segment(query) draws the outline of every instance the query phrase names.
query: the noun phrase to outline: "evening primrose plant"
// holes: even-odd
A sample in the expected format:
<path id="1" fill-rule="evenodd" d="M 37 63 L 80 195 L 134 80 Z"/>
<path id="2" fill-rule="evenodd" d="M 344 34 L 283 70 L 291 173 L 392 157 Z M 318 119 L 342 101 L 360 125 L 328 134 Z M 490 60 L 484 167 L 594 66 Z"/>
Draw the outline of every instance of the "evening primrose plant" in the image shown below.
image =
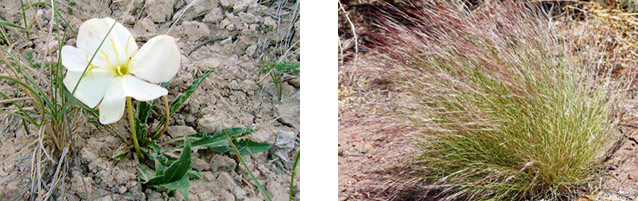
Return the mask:
<path id="1" fill-rule="evenodd" d="M 77 38 L 77 47 L 65 46 L 61 48 L 61 62 L 67 70 L 63 83 L 72 95 L 89 108 L 98 109 L 99 122 L 106 125 L 115 123 L 121 119 L 126 108 L 133 145 L 138 160 L 148 159 L 154 166 L 152 170 L 141 163 L 137 166 L 140 172 L 139 179 L 146 187 L 178 191 L 187 199 L 191 178 L 198 179 L 200 175 L 191 169 L 191 147 L 198 147 L 222 153 L 234 150 L 246 168 L 240 154 L 249 154 L 268 150 L 272 146 L 267 143 L 261 143 L 246 139 L 240 140 L 236 139 L 252 133 L 253 129 L 239 128 L 231 128 L 212 133 L 200 133 L 186 136 L 181 140 L 182 144 L 171 149 L 161 148 L 157 141 L 167 128 L 171 117 L 200 85 L 203 80 L 211 74 L 212 70 L 206 71 L 169 105 L 167 97 L 168 91 L 164 88 L 169 80 L 175 76 L 180 66 L 180 54 L 173 37 L 161 35 L 152 38 L 139 49 L 131 33 L 120 23 L 108 17 L 99 19 L 90 19 L 80 26 Z M 164 116 L 155 127 L 149 120 L 152 107 L 158 97 L 163 97 Z M 113 153 L 113 159 L 120 160 L 130 153 L 128 148 L 124 147 Z M 269 196 L 253 175 L 249 172 L 264 196 L 269 200 Z M 173 153 L 181 150 L 181 154 L 177 158 Z"/>
<path id="2" fill-rule="evenodd" d="M 403 7 L 388 5 L 382 17 L 383 30 L 388 32 L 376 38 L 381 44 L 375 58 L 369 61 L 381 75 L 391 78 L 403 98 L 396 102 L 397 113 L 391 116 L 405 121 L 419 131 L 415 136 L 413 163 L 414 177 L 410 182 L 421 181 L 427 184 L 420 186 L 423 199 L 459 200 L 559 200 L 568 199 L 597 178 L 599 168 L 605 163 L 606 147 L 615 140 L 620 116 L 617 108 L 628 82 L 625 78 L 612 79 L 609 71 L 599 69 L 598 48 L 594 41 L 588 48 L 578 49 L 570 41 L 561 37 L 551 21 L 537 5 L 513 1 L 478 1 L 476 9 L 458 1 L 432 0 L 418 4 L 407 4 Z"/>
<path id="3" fill-rule="evenodd" d="M 80 27 L 77 39 L 77 47 L 67 46 L 62 47 L 61 54 L 62 63 L 68 71 L 64 80 L 65 85 L 77 99 L 90 108 L 99 107 L 99 122 L 103 124 L 109 124 L 117 122 L 122 116 L 127 104 L 132 137 L 138 156 L 142 157 L 137 139 L 131 100 L 133 98 L 140 101 L 149 101 L 167 95 L 168 91 L 155 83 L 168 81 L 175 76 L 180 65 L 180 54 L 173 38 L 166 35 L 157 36 L 151 39 L 140 50 L 130 32 L 121 24 L 108 17 L 100 19 L 91 19 L 83 23 Z M 92 52 L 100 52 L 96 57 L 95 53 L 89 57 Z"/>

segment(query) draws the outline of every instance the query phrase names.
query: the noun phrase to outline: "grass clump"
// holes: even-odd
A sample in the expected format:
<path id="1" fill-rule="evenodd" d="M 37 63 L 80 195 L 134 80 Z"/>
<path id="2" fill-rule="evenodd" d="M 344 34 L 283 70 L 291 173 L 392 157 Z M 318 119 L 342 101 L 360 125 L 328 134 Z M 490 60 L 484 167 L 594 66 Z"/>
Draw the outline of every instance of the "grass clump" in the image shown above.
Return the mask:
<path id="1" fill-rule="evenodd" d="M 618 97 L 614 89 L 616 84 L 609 80 L 606 72 L 597 72 L 596 58 L 587 54 L 589 50 L 574 50 L 567 40 L 560 39 L 549 18 L 541 14 L 542 10 L 534 5 L 508 1 L 486 2 L 472 4 L 455 1 L 426 0 L 389 8 L 382 12 L 385 20 L 381 25 L 385 33 L 377 35 L 376 39 L 386 47 L 379 50 L 375 59 L 370 60 L 378 72 L 391 78 L 404 94 L 399 107 L 404 109 L 398 116 L 409 121 L 422 131 L 418 138 L 416 162 L 418 171 L 428 184 L 425 188 L 433 195 L 449 200 L 487 200 L 558 199 L 570 193 L 570 189 L 591 180 L 606 145 L 613 137 L 615 103 Z"/>

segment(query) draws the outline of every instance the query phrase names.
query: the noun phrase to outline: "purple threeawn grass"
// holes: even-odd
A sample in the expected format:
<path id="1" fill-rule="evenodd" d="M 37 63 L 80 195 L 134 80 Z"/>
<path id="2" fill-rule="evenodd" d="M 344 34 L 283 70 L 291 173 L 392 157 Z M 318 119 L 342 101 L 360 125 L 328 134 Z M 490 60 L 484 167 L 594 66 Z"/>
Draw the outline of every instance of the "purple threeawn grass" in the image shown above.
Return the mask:
<path id="1" fill-rule="evenodd" d="M 414 157 L 420 177 L 427 182 L 426 189 L 443 199 L 481 200 L 556 199 L 567 196 L 576 188 L 592 179 L 606 145 L 612 139 L 615 125 L 614 107 L 618 99 L 617 83 L 597 68 L 599 60 L 587 49 L 576 50 L 568 38 L 561 37 L 550 18 L 537 5 L 506 1 L 467 2 L 440 0 L 425 0 L 404 3 L 400 6 L 388 4 L 379 14 L 382 19 L 378 25 L 383 31 L 374 36 L 377 47 L 373 57 L 365 61 L 365 68 L 391 80 L 402 96 L 395 104 L 403 111 L 395 114 L 397 118 L 407 120 L 422 131 L 415 145 L 420 152 Z"/>

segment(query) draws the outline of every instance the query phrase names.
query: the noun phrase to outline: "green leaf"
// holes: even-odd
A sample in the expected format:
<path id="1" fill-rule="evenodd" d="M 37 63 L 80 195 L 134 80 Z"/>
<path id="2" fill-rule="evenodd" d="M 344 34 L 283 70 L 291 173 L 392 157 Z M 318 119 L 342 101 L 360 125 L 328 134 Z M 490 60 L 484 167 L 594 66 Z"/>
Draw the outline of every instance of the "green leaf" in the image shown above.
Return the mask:
<path id="1" fill-rule="evenodd" d="M 137 116 L 139 120 L 140 124 L 145 125 L 147 122 L 149 115 L 150 117 L 150 112 L 151 106 L 149 103 L 142 101 L 138 101 L 137 110 L 138 114 Z"/>
<path id="2" fill-rule="evenodd" d="M 148 117 L 150 116 L 151 106 L 149 103 L 142 101 L 136 101 L 137 103 L 137 114 L 135 118 L 136 127 L 137 133 L 138 141 L 140 141 L 140 144 L 144 145 L 147 143 L 149 143 L 147 139 L 148 139 L 147 124 Z"/>
<path id="3" fill-rule="evenodd" d="M 238 142 L 234 142 L 238 149 L 241 154 L 251 154 L 259 152 L 268 151 L 271 147 L 272 146 L 268 143 L 262 142 L 256 142 L 248 139 L 244 139 Z"/>
<path id="4" fill-rule="evenodd" d="M 254 130 L 247 128 L 227 128 L 220 131 L 218 131 L 212 134 L 206 133 L 198 133 L 190 136 L 194 139 L 192 146 L 195 147 L 203 147 L 216 152 L 220 153 L 224 153 L 228 152 L 232 150 L 232 148 L 226 137 L 226 132 L 237 147 L 241 154 L 247 154 L 260 152 L 269 150 L 272 146 L 268 143 L 257 142 L 247 139 L 236 141 L 237 138 L 245 136 L 254 132 Z"/>
<path id="5" fill-rule="evenodd" d="M 140 164 L 138 164 L 137 168 L 139 172 L 143 173 L 139 175 L 140 178 L 142 182 L 145 182 L 149 180 L 150 177 L 151 179 L 154 175 L 151 171 L 146 168 L 145 168 Z"/>
<path id="6" fill-rule="evenodd" d="M 201 137 L 218 136 L 224 136 L 225 138 L 225 133 L 228 133 L 229 137 L 233 139 L 240 137 L 246 136 L 250 134 L 254 133 L 254 130 L 250 128 L 246 128 L 237 127 L 233 128 L 226 128 L 219 131 L 214 132 L 212 135 L 209 133 L 198 133 L 191 136 L 197 137 Z"/>
<path id="7" fill-rule="evenodd" d="M 156 175 L 161 175 L 165 173 L 164 163 L 163 165 L 162 163 L 158 158 L 154 158 L 154 163 L 155 167 Z"/>
<path id="8" fill-rule="evenodd" d="M 116 160 L 120 160 L 126 157 L 129 151 L 129 149 L 123 146 L 119 148 L 113 153 L 112 158 Z"/>
<path id="9" fill-rule="evenodd" d="M 184 197 L 187 201 L 189 199 L 188 196 L 188 192 L 191 185 L 190 181 L 188 176 L 184 176 L 179 180 L 172 182 L 168 183 L 164 185 L 163 186 L 170 190 L 174 190 L 180 192 Z"/>
<path id="10" fill-rule="evenodd" d="M 202 175 L 202 174 L 198 172 L 193 170 L 189 170 L 186 175 L 187 176 L 193 179 L 197 180 L 201 179 Z"/>
<path id="11" fill-rule="evenodd" d="M 156 176 L 152 178 L 145 183 L 147 185 L 157 185 L 164 184 L 176 181 L 182 179 L 186 173 L 190 170 L 191 160 L 191 143 L 187 136 L 184 136 L 184 145 L 182 153 L 179 159 L 171 164 L 165 171 L 163 174 L 156 174 Z"/>
<path id="12" fill-rule="evenodd" d="M 227 147 L 230 145 L 226 139 L 225 132 L 229 135 L 231 139 L 236 139 L 236 138 L 245 136 L 254 132 L 254 130 L 247 128 L 227 128 L 220 131 L 218 131 L 212 134 L 206 133 L 199 133 L 192 135 L 194 139 L 198 139 L 193 142 L 193 147 L 204 147 L 210 149 L 221 147 Z M 225 152 L 227 151 L 222 151 Z"/>
<path id="13" fill-rule="evenodd" d="M 184 92 L 180 93 L 177 97 L 170 105 L 170 115 L 172 116 L 183 104 L 190 96 L 200 85 L 202 81 L 210 75 L 210 73 L 214 72 L 214 70 L 208 70 L 204 72 L 204 74 L 195 80 L 193 82 Z"/>

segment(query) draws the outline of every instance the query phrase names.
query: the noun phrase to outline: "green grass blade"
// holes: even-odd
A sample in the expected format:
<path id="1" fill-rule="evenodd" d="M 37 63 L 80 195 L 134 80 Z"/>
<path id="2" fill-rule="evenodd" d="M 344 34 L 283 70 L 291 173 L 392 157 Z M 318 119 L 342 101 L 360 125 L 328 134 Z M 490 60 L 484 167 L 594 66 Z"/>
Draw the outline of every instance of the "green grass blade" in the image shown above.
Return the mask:
<path id="1" fill-rule="evenodd" d="M 291 176 L 290 189 L 290 193 L 289 200 L 292 201 L 294 197 L 294 181 L 296 170 L 300 157 L 300 151 L 299 151 L 295 160 L 292 170 Z"/>
<path id="2" fill-rule="evenodd" d="M 243 158 L 241 154 L 238 150 L 237 148 L 232 141 L 231 138 L 227 132 L 224 132 L 226 136 L 228 141 L 232 147 L 236 154 L 239 159 L 244 167 L 248 172 L 262 194 L 267 199 L 265 200 L 271 201 L 271 199 L 270 197 L 263 187 L 253 174 L 251 170 L 248 167 Z"/>
<path id="3" fill-rule="evenodd" d="M 0 21 L 0 26 L 5 26 L 9 27 L 16 28 L 24 30 L 25 28 L 21 26 L 5 21 Z"/>
<path id="4" fill-rule="evenodd" d="M 193 83 L 187 88 L 185 92 L 183 92 L 177 96 L 177 97 L 170 105 L 170 114 L 171 116 L 177 111 L 196 89 L 200 86 L 201 82 L 209 76 L 214 70 L 208 70 L 203 73 L 203 75 L 193 81 Z"/>

